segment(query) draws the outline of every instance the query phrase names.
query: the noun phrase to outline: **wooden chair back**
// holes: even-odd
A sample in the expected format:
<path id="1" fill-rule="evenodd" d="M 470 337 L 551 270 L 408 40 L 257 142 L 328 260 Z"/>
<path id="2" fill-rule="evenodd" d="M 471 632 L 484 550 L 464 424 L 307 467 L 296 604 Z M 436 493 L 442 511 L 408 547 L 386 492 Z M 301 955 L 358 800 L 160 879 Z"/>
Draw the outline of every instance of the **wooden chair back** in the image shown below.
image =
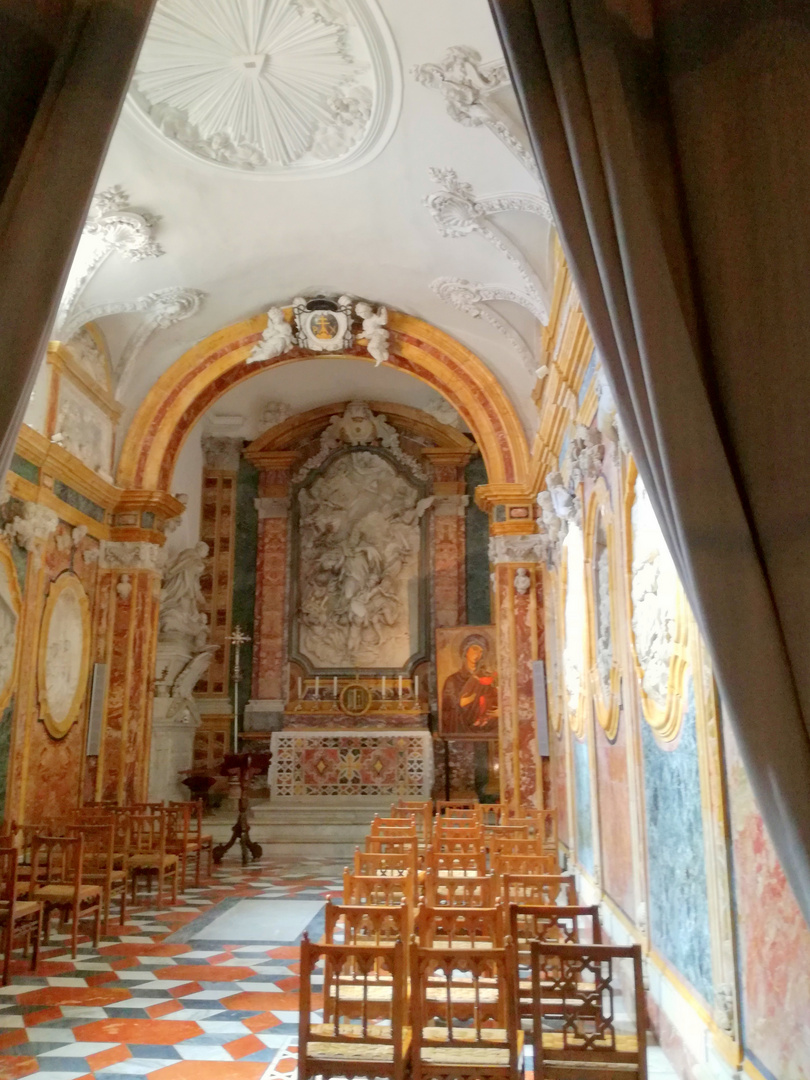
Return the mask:
<path id="1" fill-rule="evenodd" d="M 115 847 L 116 829 L 113 821 L 85 823 L 68 826 L 68 832 L 69 836 L 79 836 L 83 837 L 84 867 L 88 873 L 103 873 L 111 875 L 115 867 Z"/>
<path id="2" fill-rule="evenodd" d="M 531 958 L 531 942 L 536 940 L 569 944 L 592 943 L 601 944 L 601 929 L 598 906 L 575 906 L 524 904 L 511 903 L 509 907 L 509 934 L 514 945 L 519 965 L 529 966 Z"/>
<path id="3" fill-rule="evenodd" d="M 388 855 L 392 857 L 397 856 L 406 856 L 417 868 L 420 863 L 420 857 L 418 840 L 412 836 L 406 839 L 396 840 L 385 837 L 376 836 L 367 838 L 366 843 L 366 852 L 370 854 Z"/>
<path id="4" fill-rule="evenodd" d="M 432 804 L 427 802 L 420 804 L 411 803 L 407 804 L 400 803 L 392 805 L 390 817 L 401 820 L 412 820 L 419 836 L 424 844 L 429 843 L 432 835 Z"/>
<path id="5" fill-rule="evenodd" d="M 534 810 L 534 815 L 537 822 L 537 833 L 542 837 L 545 847 L 557 856 L 559 851 L 558 834 L 558 817 L 556 808 Z"/>
<path id="6" fill-rule="evenodd" d="M 556 869 L 556 865 L 553 860 L 553 856 L 543 848 L 541 840 L 525 837 L 510 837 L 500 835 L 487 839 L 487 846 L 491 855 L 538 855 L 547 860 L 547 865 L 552 866 Z"/>
<path id="7" fill-rule="evenodd" d="M 469 949 L 492 948 L 502 948 L 504 944 L 504 912 L 501 903 L 485 908 L 465 907 L 434 907 L 423 905 L 418 908 L 414 920 L 415 934 L 420 947 L 445 948 L 456 947 Z"/>
<path id="8" fill-rule="evenodd" d="M 409 1045 L 406 1010 L 406 974 L 404 945 L 401 940 L 391 944 L 314 944 L 305 933 L 301 942 L 298 1059 L 298 1075 L 301 1080 L 317 1075 L 326 1076 L 358 1075 L 383 1076 L 403 1080 L 406 1062 L 405 1047 Z M 322 962 L 324 966 L 323 1019 L 313 1014 L 312 983 L 315 969 Z M 390 993 L 379 994 L 380 970 L 390 977 Z M 358 1062 L 367 1062 L 365 1070 Z"/>
<path id="9" fill-rule="evenodd" d="M 619 1077 L 623 1080 L 647 1080 L 646 1045 L 647 1022 L 643 988 L 640 945 L 621 947 L 597 944 L 565 944 L 535 941 L 531 947 L 532 1006 L 535 1074 L 547 1080 L 562 1080 L 580 1071 L 600 1080 Z M 616 997 L 621 998 L 621 1008 L 616 1007 Z"/>
<path id="10" fill-rule="evenodd" d="M 482 850 L 477 850 L 466 852 L 439 850 L 433 849 L 425 853 L 424 860 L 425 871 L 432 871 L 436 877 L 451 876 L 484 876 L 487 872 L 486 853 Z"/>
<path id="11" fill-rule="evenodd" d="M 433 829 L 433 843 L 453 843 L 461 841 L 474 841 L 482 846 L 484 842 L 484 835 L 480 826 L 476 823 L 470 823 L 462 820 L 447 822 L 441 819 Z"/>
<path id="12" fill-rule="evenodd" d="M 19 858 L 19 849 L 4 836 L 3 842 L 0 846 L 0 903 L 5 918 L 6 912 L 13 906 L 17 898 L 17 881 Z"/>
<path id="13" fill-rule="evenodd" d="M 506 873 L 500 877 L 502 897 L 507 905 L 511 903 L 551 905 L 559 903 L 569 906 L 577 906 L 578 900 L 574 875 L 542 874 L 518 874 Z"/>
<path id="14" fill-rule="evenodd" d="M 448 817 L 464 817 L 473 820 L 477 820 L 480 806 L 477 800 L 437 800 L 435 804 L 435 814 L 437 819 Z"/>
<path id="15" fill-rule="evenodd" d="M 50 885 L 62 885 L 71 886 L 74 890 L 77 903 L 82 880 L 82 875 L 84 864 L 84 836 L 48 836 L 35 834 L 31 844 L 31 888 Z"/>
<path id="16" fill-rule="evenodd" d="M 485 827 L 501 824 L 501 815 L 505 813 L 502 803 L 479 803 L 476 809 L 478 823 Z"/>
<path id="17" fill-rule="evenodd" d="M 126 814 L 129 823 L 130 835 L 129 853 L 133 856 L 140 856 L 148 854 L 154 854 L 161 857 L 166 855 L 167 835 L 167 815 L 161 807 L 161 812 L 151 811 Z"/>
<path id="18" fill-rule="evenodd" d="M 431 847 L 433 851 L 461 854 L 472 854 L 485 853 L 485 847 L 482 838 L 451 838 L 447 834 L 441 835 L 435 833 Z"/>
<path id="19" fill-rule="evenodd" d="M 511 874 L 555 875 L 557 867 L 555 858 L 549 854 L 544 855 L 535 853 L 511 854 L 493 854 L 491 861 L 493 870 L 498 877 Z"/>
<path id="20" fill-rule="evenodd" d="M 412 952 L 413 1077 L 417 1080 L 426 1077 L 508 1077 L 516 1080 L 522 1073 L 522 1033 L 518 1029 L 517 1017 L 509 981 L 511 958 L 509 947 L 485 950 L 473 949 L 415 947 Z M 467 1005 L 460 1013 L 457 993 L 460 976 L 464 979 Z"/>
<path id="21" fill-rule="evenodd" d="M 527 840 L 531 839 L 531 826 L 524 824 L 516 825 L 510 824 L 483 826 L 483 833 L 488 846 L 492 851 L 492 847 L 502 840 L 507 839 L 520 839 Z"/>
<path id="22" fill-rule="evenodd" d="M 400 817 L 384 817 L 376 816 L 372 819 L 370 830 L 370 835 L 383 835 L 388 830 L 400 831 L 409 834 L 416 834 L 416 826 L 413 819 L 410 815 L 404 819 Z"/>
<path id="23" fill-rule="evenodd" d="M 411 874 L 392 877 L 385 876 L 352 874 L 347 868 L 343 877 L 343 900 L 346 905 L 398 906 L 404 902 L 412 910 L 414 906 L 416 893 L 415 877 Z"/>
<path id="24" fill-rule="evenodd" d="M 497 882 L 492 874 L 476 876 L 454 877 L 441 877 L 431 872 L 425 874 L 424 887 L 424 896 L 425 904 L 430 907 L 446 906 L 451 907 L 494 907 L 497 894 Z"/>
<path id="25" fill-rule="evenodd" d="M 415 878 L 417 871 L 417 863 L 415 854 L 410 847 L 403 852 L 365 852 L 355 849 L 353 873 L 363 876 L 403 876 L 411 873 Z"/>
<path id="26" fill-rule="evenodd" d="M 336 904 L 330 898 L 325 909 L 325 942 L 336 944 L 373 944 L 390 943 L 397 940 L 408 941 L 410 937 L 412 912 L 404 901 L 399 905 L 374 905 L 364 904 L 356 905 Z"/>

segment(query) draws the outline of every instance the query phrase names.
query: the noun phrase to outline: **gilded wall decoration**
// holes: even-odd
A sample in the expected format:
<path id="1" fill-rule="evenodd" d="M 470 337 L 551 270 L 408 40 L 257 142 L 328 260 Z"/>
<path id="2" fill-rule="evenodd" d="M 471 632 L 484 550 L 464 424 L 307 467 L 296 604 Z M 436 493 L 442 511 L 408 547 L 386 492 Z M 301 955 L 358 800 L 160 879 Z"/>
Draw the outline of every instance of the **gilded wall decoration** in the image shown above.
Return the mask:
<path id="1" fill-rule="evenodd" d="M 298 538 L 296 584 L 298 600 L 294 629 L 294 652 L 314 669 L 404 669 L 422 649 L 424 601 L 420 569 L 423 536 L 421 518 L 433 499 L 421 497 L 421 487 L 398 467 L 403 456 L 393 428 L 361 402 L 355 402 L 323 432 L 320 451 L 302 471 L 311 478 L 298 489 L 294 535 Z"/>
<path id="2" fill-rule="evenodd" d="M 42 622 L 39 653 L 38 678 L 41 717 L 50 735 L 55 738 L 64 738 L 78 717 L 80 708 L 86 692 L 89 666 L 91 629 L 88 598 L 78 577 L 66 571 L 56 579 L 51 587 L 45 605 Z"/>
<path id="3" fill-rule="evenodd" d="M 625 507 L 628 544 L 628 582 L 631 619 L 631 645 L 641 690 L 642 706 L 646 720 L 664 739 L 677 736 L 682 716 L 681 702 L 688 632 L 685 601 L 674 564 L 655 516 L 647 493 L 631 460 L 627 483 Z"/>
<path id="4" fill-rule="evenodd" d="M 13 691 L 16 661 L 18 627 L 21 605 L 20 591 L 16 572 L 11 554 L 6 544 L 0 544 L 0 711 L 6 707 Z"/>

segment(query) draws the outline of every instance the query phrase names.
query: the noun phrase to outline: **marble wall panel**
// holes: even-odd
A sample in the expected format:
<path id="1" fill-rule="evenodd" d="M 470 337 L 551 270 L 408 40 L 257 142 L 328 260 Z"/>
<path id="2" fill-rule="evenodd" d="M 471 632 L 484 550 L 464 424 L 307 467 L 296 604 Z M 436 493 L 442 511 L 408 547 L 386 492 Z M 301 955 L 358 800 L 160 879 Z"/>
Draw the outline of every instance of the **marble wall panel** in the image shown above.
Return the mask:
<path id="1" fill-rule="evenodd" d="M 573 849 L 573 837 L 568 815 L 567 774 L 565 748 L 566 728 L 563 726 L 558 734 L 552 730 L 550 737 L 551 805 L 557 808 L 558 830 L 559 838 L 569 849 Z"/>
<path id="2" fill-rule="evenodd" d="M 572 736 L 574 783 L 575 789 L 576 837 L 576 848 L 578 861 L 586 871 L 593 875 L 595 866 L 592 812 L 589 748 L 586 736 L 581 740 Z"/>
<path id="3" fill-rule="evenodd" d="M 464 517 L 459 514 L 436 514 L 433 523 L 434 562 L 434 589 L 435 625 L 440 628 L 464 625 L 466 621 L 464 549 L 465 530 Z"/>
<path id="4" fill-rule="evenodd" d="M 258 565 L 257 570 L 258 585 L 254 628 L 253 671 L 253 697 L 261 699 L 280 699 L 286 697 L 283 681 L 284 640 L 285 624 L 284 617 L 286 580 L 287 518 L 267 518 L 259 523 Z"/>
<path id="5" fill-rule="evenodd" d="M 516 732 L 516 702 L 512 676 L 514 669 L 514 652 L 512 638 L 513 623 L 510 611 L 511 577 L 515 570 L 510 564 L 502 564 L 495 567 L 496 611 L 496 633 L 498 656 L 500 721 L 499 725 L 501 801 L 513 805 L 516 799 L 514 756 Z"/>
<path id="6" fill-rule="evenodd" d="M 810 928 L 806 925 L 785 877 L 757 807 L 736 743 L 726 722 L 724 732 L 732 836 L 733 876 L 741 979 L 743 1038 L 747 1056 L 768 1080 L 806 1080 L 810 1075 Z"/>
<path id="7" fill-rule="evenodd" d="M 474 499 L 475 487 L 488 483 L 486 469 L 482 458 L 478 456 L 471 460 L 465 469 L 465 478 L 469 500 L 465 513 L 466 540 L 465 545 L 467 621 L 468 625 L 489 625 L 492 621 L 488 552 L 489 532 L 488 515 L 476 506 Z"/>
<path id="8" fill-rule="evenodd" d="M 645 720 L 641 722 L 648 857 L 649 920 L 652 944 L 709 1004 L 713 1001 L 708 900 L 696 725 L 694 686 L 690 676 L 686 682 L 685 705 L 681 729 L 675 740 L 661 744 Z"/>
<path id="9" fill-rule="evenodd" d="M 601 824 L 602 881 L 605 891 L 630 918 L 634 917 L 636 909 L 633 876 L 633 860 L 627 753 L 627 734 L 625 717 L 622 713 L 614 742 L 609 741 L 600 725 L 595 725 L 595 739 L 599 819 Z"/>

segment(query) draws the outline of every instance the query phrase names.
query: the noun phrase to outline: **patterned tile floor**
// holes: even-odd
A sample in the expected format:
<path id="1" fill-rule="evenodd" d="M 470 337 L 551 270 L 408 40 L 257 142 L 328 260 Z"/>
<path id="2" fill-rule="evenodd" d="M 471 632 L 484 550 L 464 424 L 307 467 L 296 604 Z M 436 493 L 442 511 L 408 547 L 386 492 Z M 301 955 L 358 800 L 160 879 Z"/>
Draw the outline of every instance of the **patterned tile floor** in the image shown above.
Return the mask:
<path id="1" fill-rule="evenodd" d="M 43 950 L 37 972 L 31 973 L 25 960 L 14 961 L 10 986 L 0 988 L 0 1079 L 81 1080 L 96 1076 L 111 1080 L 145 1077 L 154 1080 L 295 1080 L 298 1009 L 298 943 L 303 922 L 316 939 L 323 933 L 323 912 L 313 915 L 317 903 L 341 890 L 337 866 L 305 864 L 289 869 L 260 861 L 245 869 L 225 864 L 202 889 L 189 888 L 178 907 L 133 909 L 125 926 L 113 923 L 97 949 L 85 937 L 74 960 L 57 934 Z M 268 920 L 266 940 L 256 942 L 257 930 L 249 918 L 254 906 L 243 900 L 294 901 L 304 915 L 295 920 L 289 904 L 278 905 L 279 923 Z M 650 1051 L 650 1080 L 674 1080 L 675 1075 L 658 1047 Z M 223 915 L 245 940 L 225 943 L 218 937 Z M 273 940 L 278 927 L 292 940 Z"/>

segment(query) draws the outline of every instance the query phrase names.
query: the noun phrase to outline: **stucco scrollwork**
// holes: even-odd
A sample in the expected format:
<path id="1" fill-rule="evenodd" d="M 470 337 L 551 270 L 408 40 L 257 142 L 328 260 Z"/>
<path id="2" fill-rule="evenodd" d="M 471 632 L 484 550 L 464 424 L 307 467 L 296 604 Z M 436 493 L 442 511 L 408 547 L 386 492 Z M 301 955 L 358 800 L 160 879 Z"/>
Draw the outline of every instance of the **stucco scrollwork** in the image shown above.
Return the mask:
<path id="1" fill-rule="evenodd" d="M 40 559 L 42 547 L 57 530 L 59 523 L 58 515 L 48 508 L 37 503 L 23 502 L 22 514 L 14 516 L 12 521 L 5 526 L 6 535 L 33 556 L 36 562 Z"/>
<path id="2" fill-rule="evenodd" d="M 626 507 L 629 544 L 629 584 L 631 619 L 631 641 L 637 673 L 641 686 L 643 712 L 648 722 L 664 738 L 674 738 L 680 728 L 683 675 L 686 665 L 687 621 L 677 573 L 647 493 L 633 466 L 629 480 Z"/>
<path id="3" fill-rule="evenodd" d="M 494 564 L 511 563 L 540 563 L 546 558 L 547 538 L 541 532 L 531 534 L 501 535 L 490 537 L 488 549 L 490 563 Z"/>
<path id="4" fill-rule="evenodd" d="M 166 560 L 165 549 L 157 544 L 141 541 L 105 541 L 101 545 L 99 564 L 101 569 L 148 570 L 162 573 Z"/>
<path id="5" fill-rule="evenodd" d="M 604 480 L 600 479 L 595 485 L 589 506 L 586 533 L 586 569 L 588 617 L 591 653 L 591 666 L 590 679 L 597 719 L 609 738 L 614 738 L 618 728 L 620 701 L 620 674 L 614 651 L 614 604 L 615 584 L 613 566 L 613 520 L 610 508 L 610 495 Z"/>
<path id="6" fill-rule="evenodd" d="M 571 523 L 563 544 L 564 631 L 563 670 L 566 708 L 572 730 L 581 737 L 585 724 L 586 613 L 584 545 L 582 529 L 578 525 Z"/>
<path id="7" fill-rule="evenodd" d="M 65 736 L 78 718 L 81 704 L 86 692 L 90 655 L 90 625 L 89 602 L 79 578 L 69 572 L 64 572 L 51 585 L 44 609 L 40 641 L 38 672 L 39 697 L 41 717 L 50 735 L 57 739 Z"/>

